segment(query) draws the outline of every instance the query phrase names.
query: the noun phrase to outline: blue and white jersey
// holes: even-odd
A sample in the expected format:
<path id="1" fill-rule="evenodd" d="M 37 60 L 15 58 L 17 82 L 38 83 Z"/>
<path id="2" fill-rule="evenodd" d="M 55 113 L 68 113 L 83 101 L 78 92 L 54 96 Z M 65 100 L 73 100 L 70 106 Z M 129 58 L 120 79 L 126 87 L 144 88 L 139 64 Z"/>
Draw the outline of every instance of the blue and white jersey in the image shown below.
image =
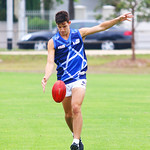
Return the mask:
<path id="1" fill-rule="evenodd" d="M 60 35 L 59 32 L 54 35 L 53 38 L 55 53 L 55 60 L 54 60 L 57 65 L 57 79 L 60 80 L 64 81 L 66 85 L 67 84 L 76 81 L 80 79 L 86 79 L 87 63 L 87 59 L 85 54 L 84 45 L 82 38 L 79 32 L 79 30 L 75 29 L 70 29 L 70 34 L 68 40 L 63 39 Z"/>

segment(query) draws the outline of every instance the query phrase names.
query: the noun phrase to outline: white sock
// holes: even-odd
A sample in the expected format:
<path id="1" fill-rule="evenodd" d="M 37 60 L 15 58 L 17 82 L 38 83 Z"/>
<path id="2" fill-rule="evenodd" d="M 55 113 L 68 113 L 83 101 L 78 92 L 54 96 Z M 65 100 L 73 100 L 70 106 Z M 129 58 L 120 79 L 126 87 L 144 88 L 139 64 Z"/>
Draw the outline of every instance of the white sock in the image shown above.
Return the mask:
<path id="1" fill-rule="evenodd" d="M 77 143 L 75 144 L 79 145 L 79 139 L 73 139 L 73 143 Z"/>

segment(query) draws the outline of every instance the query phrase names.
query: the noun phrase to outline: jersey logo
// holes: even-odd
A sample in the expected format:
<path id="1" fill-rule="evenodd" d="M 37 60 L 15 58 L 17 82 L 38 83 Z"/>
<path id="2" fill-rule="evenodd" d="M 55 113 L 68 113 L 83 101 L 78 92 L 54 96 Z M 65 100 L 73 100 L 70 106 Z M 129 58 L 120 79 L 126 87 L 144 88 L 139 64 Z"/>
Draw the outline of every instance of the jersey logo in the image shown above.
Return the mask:
<path id="1" fill-rule="evenodd" d="M 58 46 L 58 49 L 61 49 L 65 48 L 65 45 L 62 45 Z"/>
<path id="2" fill-rule="evenodd" d="M 80 43 L 80 39 L 76 39 L 75 43 L 74 41 L 73 44 L 74 45 L 75 45 L 79 43 Z"/>

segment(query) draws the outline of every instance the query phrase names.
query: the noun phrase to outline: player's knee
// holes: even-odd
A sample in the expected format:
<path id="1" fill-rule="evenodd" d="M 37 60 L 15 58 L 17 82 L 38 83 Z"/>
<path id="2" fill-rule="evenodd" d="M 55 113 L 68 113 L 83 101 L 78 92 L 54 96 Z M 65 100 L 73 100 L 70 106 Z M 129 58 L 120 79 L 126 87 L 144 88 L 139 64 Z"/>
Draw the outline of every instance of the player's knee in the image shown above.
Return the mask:
<path id="1" fill-rule="evenodd" d="M 68 118 L 72 118 L 72 112 L 68 112 L 66 113 L 65 114 L 65 118 L 70 119 Z"/>
<path id="2" fill-rule="evenodd" d="M 72 110 L 74 116 L 75 115 L 81 112 L 81 108 L 80 105 L 75 104 L 75 105 L 72 106 Z"/>

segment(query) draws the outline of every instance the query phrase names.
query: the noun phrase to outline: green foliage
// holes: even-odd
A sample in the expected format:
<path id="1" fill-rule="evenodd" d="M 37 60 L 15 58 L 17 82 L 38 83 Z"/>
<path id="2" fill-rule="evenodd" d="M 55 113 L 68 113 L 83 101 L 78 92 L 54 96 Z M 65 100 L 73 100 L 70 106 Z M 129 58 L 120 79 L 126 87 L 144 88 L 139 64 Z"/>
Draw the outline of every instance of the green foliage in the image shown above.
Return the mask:
<path id="1" fill-rule="evenodd" d="M 131 11 L 134 10 L 134 11 L 139 13 L 138 17 L 141 17 L 137 20 L 141 20 L 143 17 L 143 20 L 147 20 L 149 21 L 148 17 L 150 16 L 150 11 L 149 13 L 150 5 L 150 1 L 148 0 L 140 0 L 142 1 L 136 0 L 129 0 L 123 1 L 125 0 L 110 0 L 112 1 L 108 0 L 100 0 L 99 4 L 96 8 L 97 11 L 99 9 L 103 7 L 101 6 L 107 5 L 111 5 L 115 7 L 115 14 L 116 16 L 120 15 L 121 10 L 124 9 Z"/>
<path id="2" fill-rule="evenodd" d="M 37 29 L 49 29 L 49 24 L 48 20 L 44 20 L 39 17 L 32 17 L 34 18 L 29 17 L 28 20 L 28 29 L 34 29 L 32 28 Z"/>
<path id="3" fill-rule="evenodd" d="M 6 6 L 7 8 L 7 1 L 5 0 L 0 0 L 0 21 L 6 21 L 7 15 Z M 13 21 L 16 22 L 18 21 L 15 15 L 13 13 Z"/>
<path id="4" fill-rule="evenodd" d="M 40 10 L 40 0 L 26 0 L 26 10 Z M 43 0 L 44 4 L 44 8 L 45 10 L 49 10 L 53 8 L 54 1 L 52 0 Z M 57 4 L 63 4 L 63 0 L 56 0 Z"/>
<path id="5" fill-rule="evenodd" d="M 44 9 L 46 10 L 50 10 L 53 6 L 53 0 L 43 0 L 44 2 Z"/>
<path id="6" fill-rule="evenodd" d="M 26 10 L 40 10 L 40 0 L 26 0 Z"/>
<path id="7" fill-rule="evenodd" d="M 95 15 L 96 20 L 100 20 L 102 17 L 102 15 L 100 13 L 99 15 Z"/>
<path id="8" fill-rule="evenodd" d="M 52 28 L 55 28 L 57 26 L 55 21 L 52 21 Z"/>
<path id="9" fill-rule="evenodd" d="M 1 11 L 0 9 L 0 21 L 6 21 L 7 19 L 5 18 L 7 18 L 6 14 L 6 12 L 7 14 L 6 9 L 2 9 Z M 18 21 L 17 17 L 13 14 L 13 22 L 17 22 Z"/>
<path id="10" fill-rule="evenodd" d="M 6 21 L 6 9 L 1 9 L 0 12 L 0 21 Z"/>
<path id="11" fill-rule="evenodd" d="M 56 0 L 57 3 L 63 4 L 65 2 L 62 0 Z M 74 0 L 74 2 L 78 2 L 80 0 Z"/>
<path id="12" fill-rule="evenodd" d="M 39 17 L 28 17 L 28 29 L 30 30 L 34 29 L 32 30 L 36 29 L 34 30 L 38 29 L 36 30 L 43 30 L 41 29 L 45 30 L 49 30 L 49 20 L 47 19 L 42 19 Z M 52 21 L 52 28 L 55 28 L 56 26 L 56 25 L 55 21 Z"/>
<path id="13" fill-rule="evenodd" d="M 150 15 L 146 15 L 142 14 L 144 15 L 137 15 L 137 21 L 140 22 L 144 21 L 149 22 L 150 20 Z"/>
<path id="14" fill-rule="evenodd" d="M 0 11 L 2 9 L 6 9 L 6 0 L 0 0 Z"/>
<path id="15" fill-rule="evenodd" d="M 63 4 L 64 3 L 63 0 L 57 0 L 55 1 L 59 4 Z"/>

